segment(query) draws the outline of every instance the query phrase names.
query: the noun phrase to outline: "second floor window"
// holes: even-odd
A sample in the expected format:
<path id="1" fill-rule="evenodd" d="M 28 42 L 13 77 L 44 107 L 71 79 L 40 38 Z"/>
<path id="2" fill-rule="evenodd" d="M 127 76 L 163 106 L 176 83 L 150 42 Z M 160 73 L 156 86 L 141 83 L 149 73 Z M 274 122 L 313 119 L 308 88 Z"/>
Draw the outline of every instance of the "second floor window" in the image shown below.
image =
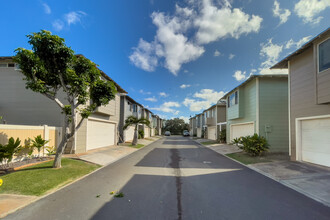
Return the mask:
<path id="1" fill-rule="evenodd" d="M 231 94 L 228 98 L 228 107 L 234 106 L 234 105 L 238 104 L 238 93 L 236 90 L 235 92 Z"/>
<path id="2" fill-rule="evenodd" d="M 319 43 L 318 52 L 318 62 L 319 72 L 321 72 L 325 70 L 330 68 L 330 38 L 328 39 L 320 44 Z"/>
<path id="3" fill-rule="evenodd" d="M 133 112 L 137 112 L 137 105 L 135 104 L 131 105 L 133 106 Z"/>

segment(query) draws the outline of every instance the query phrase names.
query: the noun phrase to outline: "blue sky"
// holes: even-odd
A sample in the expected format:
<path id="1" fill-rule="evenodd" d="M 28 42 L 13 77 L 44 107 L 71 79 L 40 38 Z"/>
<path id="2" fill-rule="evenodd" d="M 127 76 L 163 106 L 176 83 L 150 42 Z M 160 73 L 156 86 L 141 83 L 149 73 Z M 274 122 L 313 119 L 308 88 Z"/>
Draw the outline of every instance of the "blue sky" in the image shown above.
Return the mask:
<path id="1" fill-rule="evenodd" d="M 90 59 L 119 84 L 136 100 L 164 118 L 181 117 L 186 119 L 215 103 L 224 94 L 242 82 L 251 74 L 286 73 L 282 71 L 271 72 L 268 68 L 295 50 L 314 36 L 329 27 L 330 13 L 330 0 L 294 0 L 288 1 L 238 0 L 234 1 L 218 0 L 188 0 L 180 1 L 166 0 L 133 0 L 111 1 L 102 0 L 88 1 L 70 1 L 12 0 L 7 2 L 0 10 L 1 41 L 0 56 L 14 55 L 14 49 L 18 47 L 28 48 L 26 34 L 44 29 L 65 38 L 66 42 L 76 53 L 83 54 Z"/>

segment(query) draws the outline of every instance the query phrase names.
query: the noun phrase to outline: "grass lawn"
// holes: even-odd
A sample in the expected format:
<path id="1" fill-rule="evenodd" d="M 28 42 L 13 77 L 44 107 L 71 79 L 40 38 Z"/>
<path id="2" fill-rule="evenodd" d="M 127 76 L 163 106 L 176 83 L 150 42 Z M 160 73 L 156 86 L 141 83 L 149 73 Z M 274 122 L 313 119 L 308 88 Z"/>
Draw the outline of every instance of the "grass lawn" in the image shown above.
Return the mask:
<path id="1" fill-rule="evenodd" d="M 201 144 L 206 145 L 218 144 L 218 142 L 216 141 L 207 141 L 205 142 L 201 142 Z"/>
<path id="2" fill-rule="evenodd" d="M 140 148 L 144 147 L 144 145 L 142 144 L 138 144 L 134 146 L 134 145 L 131 144 L 129 145 L 128 146 L 139 149 Z"/>
<path id="3" fill-rule="evenodd" d="M 248 164 L 261 163 L 266 162 L 270 162 L 273 160 L 270 160 L 264 157 L 254 157 L 250 156 L 247 154 L 243 152 L 238 152 L 240 153 L 233 153 L 225 155 L 227 156 L 242 163 L 248 165 Z"/>
<path id="4" fill-rule="evenodd" d="M 91 172 L 100 167 L 100 166 L 73 159 L 63 158 L 62 161 L 62 168 L 58 169 L 53 169 L 52 167 L 53 161 L 43 163 L 28 167 L 6 175 L 0 177 L 3 181 L 3 184 L 0 188 L 0 194 L 6 193 L 13 194 L 34 195 L 39 196 L 51 190 L 55 189 L 64 185 L 78 178 Z"/>

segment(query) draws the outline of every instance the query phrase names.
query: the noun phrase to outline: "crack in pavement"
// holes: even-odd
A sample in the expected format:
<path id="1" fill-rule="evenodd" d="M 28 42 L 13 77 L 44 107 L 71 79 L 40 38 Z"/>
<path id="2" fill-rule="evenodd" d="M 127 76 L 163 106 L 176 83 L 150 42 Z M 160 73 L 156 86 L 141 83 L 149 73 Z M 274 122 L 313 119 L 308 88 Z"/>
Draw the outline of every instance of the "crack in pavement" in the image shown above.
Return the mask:
<path id="1" fill-rule="evenodd" d="M 174 173 L 176 180 L 176 184 L 177 204 L 178 220 L 182 220 L 182 206 L 181 189 L 182 185 L 181 176 L 181 171 L 179 166 L 181 158 L 179 154 L 179 150 L 177 149 L 172 149 L 170 150 L 171 154 L 171 163 L 169 164 L 173 169 L 174 167 Z"/>

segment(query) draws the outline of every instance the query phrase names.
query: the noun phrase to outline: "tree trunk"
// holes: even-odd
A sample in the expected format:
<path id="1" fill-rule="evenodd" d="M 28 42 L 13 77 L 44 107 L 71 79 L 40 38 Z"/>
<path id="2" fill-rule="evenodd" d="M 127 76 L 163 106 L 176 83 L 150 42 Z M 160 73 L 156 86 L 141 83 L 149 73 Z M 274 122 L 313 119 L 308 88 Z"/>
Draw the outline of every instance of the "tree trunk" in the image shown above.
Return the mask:
<path id="1" fill-rule="evenodd" d="M 61 168 L 61 163 L 62 155 L 64 151 L 67 144 L 67 140 L 66 135 L 62 138 L 62 140 L 58 148 L 57 149 L 53 165 L 53 168 Z"/>
<path id="2" fill-rule="evenodd" d="M 68 136 L 68 127 L 69 123 L 67 117 L 65 117 L 65 121 L 64 126 L 62 130 L 62 139 L 59 146 L 58 147 L 56 151 L 55 160 L 54 158 L 53 168 L 61 168 L 61 161 L 62 155 L 64 151 L 66 146 L 67 146 Z"/>
<path id="3" fill-rule="evenodd" d="M 132 144 L 133 146 L 137 145 L 138 137 L 138 133 L 137 126 L 135 126 L 134 135 Z"/>

